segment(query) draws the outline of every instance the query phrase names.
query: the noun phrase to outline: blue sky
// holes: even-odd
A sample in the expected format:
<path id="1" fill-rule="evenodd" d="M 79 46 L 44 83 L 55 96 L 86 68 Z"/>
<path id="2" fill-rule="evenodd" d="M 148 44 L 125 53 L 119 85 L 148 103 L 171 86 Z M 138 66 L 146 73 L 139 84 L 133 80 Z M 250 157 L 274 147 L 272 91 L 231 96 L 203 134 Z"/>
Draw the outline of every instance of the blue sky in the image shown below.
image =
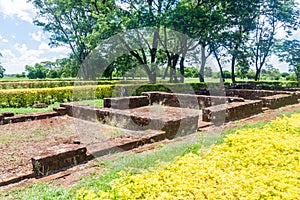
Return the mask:
<path id="1" fill-rule="evenodd" d="M 53 61 L 59 58 L 66 57 L 70 52 L 69 48 L 65 47 L 51 48 L 48 45 L 49 41 L 46 34 L 38 27 L 33 25 L 32 21 L 35 15 L 34 7 L 30 3 L 26 3 L 27 0 L 0 0 L 0 52 L 4 56 L 0 58 L 1 65 L 6 69 L 6 74 L 19 73 L 25 71 L 25 65 L 33 65 L 38 62 L 49 60 Z"/>
<path id="2" fill-rule="evenodd" d="M 20 73 L 25 71 L 25 65 L 33 65 L 36 63 L 49 60 L 54 61 L 59 58 L 65 57 L 70 53 L 70 49 L 67 47 L 50 48 L 48 45 L 49 42 L 47 34 L 43 32 L 41 28 L 34 26 L 32 22 L 35 15 L 34 7 L 29 3 L 25 2 L 28 0 L 0 0 L 0 52 L 4 56 L 0 58 L 1 65 L 6 69 L 6 74 Z M 288 71 L 288 66 L 284 63 L 279 63 L 276 57 L 272 56 L 270 60 L 273 65 L 283 71 Z M 299 30 L 294 36 L 295 39 L 299 39 L 300 35 Z M 214 64 L 214 61 L 210 62 Z"/>

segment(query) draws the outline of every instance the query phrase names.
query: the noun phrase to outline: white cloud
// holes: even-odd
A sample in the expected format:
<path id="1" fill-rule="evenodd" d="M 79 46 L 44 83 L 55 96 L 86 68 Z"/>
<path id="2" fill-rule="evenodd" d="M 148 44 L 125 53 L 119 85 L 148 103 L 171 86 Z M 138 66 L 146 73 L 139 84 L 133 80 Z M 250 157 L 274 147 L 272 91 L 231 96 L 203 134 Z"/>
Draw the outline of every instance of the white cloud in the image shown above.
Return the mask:
<path id="1" fill-rule="evenodd" d="M 25 51 L 26 45 L 15 45 L 21 48 L 19 49 L 21 50 L 18 51 L 23 53 L 19 55 L 19 53 L 12 51 L 9 49 L 5 49 L 1 50 L 1 52 L 3 56 L 1 60 L 1 63 L 6 70 L 6 73 L 10 74 L 11 73 L 20 73 L 26 70 L 24 69 L 25 65 L 33 65 L 36 63 L 41 62 L 46 60 L 50 60 L 45 57 L 44 52 L 38 51 L 40 50 L 26 49 Z"/>
<path id="2" fill-rule="evenodd" d="M 11 50 L 7 49 L 2 49 L 1 52 L 3 56 L 4 59 L 6 56 L 10 57 L 14 57 L 14 55 Z"/>
<path id="3" fill-rule="evenodd" d="M 15 51 L 16 49 L 21 55 L 25 53 L 26 53 L 27 49 L 27 45 L 23 43 L 21 46 L 19 43 L 15 43 L 17 44 L 14 44 Z"/>
<path id="4" fill-rule="evenodd" d="M 35 16 L 34 7 L 32 4 L 27 2 L 27 0 L 1 0 L 0 3 L 0 13 L 2 13 L 7 16 L 16 16 L 25 21 L 32 23 L 33 19 L 32 17 Z"/>
<path id="5" fill-rule="evenodd" d="M 53 48 L 50 47 L 47 43 L 43 42 L 39 45 L 38 49 L 41 50 L 42 50 L 54 53 L 60 53 L 64 54 L 64 55 L 69 53 L 71 52 L 70 49 L 65 46 L 60 46 Z"/>
<path id="6" fill-rule="evenodd" d="M 48 46 L 49 45 L 44 42 L 43 42 L 39 45 L 38 49 L 41 50 L 50 50 L 50 47 Z"/>
<path id="7" fill-rule="evenodd" d="M 2 41 L 3 43 L 7 43 L 10 42 L 6 39 L 2 37 L 4 36 L 0 35 L 0 41 Z"/>
<path id="8" fill-rule="evenodd" d="M 38 42 L 39 42 L 43 41 L 41 40 L 44 39 L 44 36 L 42 31 L 38 31 L 37 33 L 29 33 L 29 36 L 33 38 L 32 39 Z"/>
<path id="9" fill-rule="evenodd" d="M 69 49 L 65 47 L 51 48 L 44 42 L 42 42 L 37 49 L 33 49 L 29 48 L 28 47 L 25 43 L 19 44 L 21 43 L 15 43 L 12 48 L 13 49 L 2 49 L 1 52 L 3 56 L 1 59 L 1 64 L 6 70 L 6 74 L 20 73 L 24 71 L 25 71 L 25 66 L 28 65 L 33 65 L 40 62 L 45 61 L 54 61 L 58 58 L 62 58 L 67 56 L 67 53 L 71 51 Z"/>

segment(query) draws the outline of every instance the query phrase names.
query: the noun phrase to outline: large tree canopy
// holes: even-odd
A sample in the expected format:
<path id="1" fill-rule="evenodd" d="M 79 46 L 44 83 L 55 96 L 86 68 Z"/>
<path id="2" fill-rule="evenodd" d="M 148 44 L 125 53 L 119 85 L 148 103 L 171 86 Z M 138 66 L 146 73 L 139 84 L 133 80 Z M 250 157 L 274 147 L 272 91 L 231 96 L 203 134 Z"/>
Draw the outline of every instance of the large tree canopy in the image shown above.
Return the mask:
<path id="1" fill-rule="evenodd" d="M 226 65 L 230 67 L 232 81 L 235 82 L 235 74 L 242 74 L 244 78 L 250 68 L 256 69 L 255 79 L 259 79 L 261 71 L 268 61 L 273 52 L 274 42 L 279 31 L 284 32 L 288 38 L 294 30 L 298 30 L 299 16 L 298 5 L 295 0 L 207 0 L 203 1 L 195 0 L 100 0 L 29 0 L 37 9 L 37 15 L 34 21 L 36 25 L 41 27 L 50 34 L 50 46 L 68 45 L 72 51 L 70 63 L 69 67 L 75 66 L 73 70 L 63 69 L 71 75 L 82 65 L 89 55 L 99 44 L 104 43 L 107 39 L 117 35 L 122 36 L 115 40 L 116 49 L 110 49 L 113 54 L 117 48 L 124 48 L 128 55 L 120 55 L 120 59 L 112 60 L 104 75 L 110 77 L 115 70 L 128 71 L 138 65 L 144 69 L 151 83 L 155 83 L 159 66 L 166 66 L 164 78 L 169 74 L 170 82 L 178 82 L 177 75 L 179 71 L 180 81 L 184 81 L 185 62 L 199 63 L 199 80 L 204 82 L 204 71 L 207 58 L 212 54 L 216 59 L 223 77 L 223 69 Z M 82 75 L 87 78 L 97 78 L 102 73 L 95 73 L 90 69 L 83 68 Z M 177 66 L 181 70 L 176 70 Z"/>
<path id="2" fill-rule="evenodd" d="M 298 87 L 300 87 L 300 41 L 298 40 L 287 40 L 283 42 L 278 42 L 277 47 L 277 52 L 279 57 L 281 61 L 284 61 L 288 63 L 290 67 L 290 70 L 296 74 L 298 81 Z"/>

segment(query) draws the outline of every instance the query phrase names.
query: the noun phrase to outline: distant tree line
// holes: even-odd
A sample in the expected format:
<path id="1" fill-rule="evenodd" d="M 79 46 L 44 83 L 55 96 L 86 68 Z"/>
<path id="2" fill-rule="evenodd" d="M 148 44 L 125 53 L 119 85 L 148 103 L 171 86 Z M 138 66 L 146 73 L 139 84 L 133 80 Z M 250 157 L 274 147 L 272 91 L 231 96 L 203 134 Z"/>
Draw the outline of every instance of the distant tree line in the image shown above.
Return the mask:
<path id="1" fill-rule="evenodd" d="M 0 64 L 0 78 L 3 78 L 4 74 L 5 70 L 6 72 L 5 68 L 1 65 L 1 61 Z M 0 52 L 0 57 L 2 57 L 2 55 Z"/>
<path id="2" fill-rule="evenodd" d="M 272 54 L 277 54 L 281 60 L 287 62 L 300 81 L 299 66 L 299 40 L 290 40 L 290 36 L 299 28 L 299 6 L 295 0 L 215 0 L 205 1 L 183 0 L 122 0 L 118 1 L 110 0 L 101 1 L 95 0 L 81 0 L 77 1 L 69 0 L 29 0 L 38 11 L 34 24 L 41 27 L 50 34 L 50 46 L 68 45 L 72 51 L 70 57 L 63 61 L 67 63 L 50 66 L 46 66 L 48 76 L 57 76 L 76 75 L 79 68 L 90 54 L 100 43 L 117 34 L 131 32 L 125 37 L 120 37 L 114 46 L 126 48 L 128 53 L 112 61 L 107 69 L 99 75 L 91 70 L 82 71 L 84 78 L 91 79 L 101 75 L 112 77 L 114 72 L 123 73 L 133 71 L 136 66 L 140 67 L 148 78 L 150 83 L 155 83 L 159 66 L 164 66 L 163 78 L 169 77 L 169 82 L 183 82 L 190 69 L 187 70 L 187 61 L 199 62 L 198 73 L 199 81 L 205 81 L 205 68 L 207 59 L 211 56 L 217 60 L 221 78 L 227 76 L 224 70 L 225 66 L 230 66 L 230 77 L 233 83 L 236 77 L 246 78 L 249 73 L 256 81 L 262 78 L 264 69 L 268 64 L 268 60 Z M 34 66 L 36 70 L 36 76 L 43 76 L 41 66 Z M 276 37 L 278 32 L 284 33 L 284 39 Z M 152 27 L 150 34 L 144 27 Z M 128 38 L 137 43 L 135 44 L 129 43 Z M 26 71 L 34 71 L 28 65 Z M 112 53 L 118 49 L 111 49 Z M 192 52 L 199 52 L 193 56 Z"/>

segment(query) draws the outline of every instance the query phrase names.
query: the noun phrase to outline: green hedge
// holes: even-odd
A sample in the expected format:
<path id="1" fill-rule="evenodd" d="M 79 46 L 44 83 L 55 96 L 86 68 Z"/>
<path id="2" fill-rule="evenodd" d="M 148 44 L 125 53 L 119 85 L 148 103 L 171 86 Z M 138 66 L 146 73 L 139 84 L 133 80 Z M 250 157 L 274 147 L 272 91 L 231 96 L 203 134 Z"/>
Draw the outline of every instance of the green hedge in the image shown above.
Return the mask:
<path id="1" fill-rule="evenodd" d="M 189 93 L 193 93 L 202 90 L 206 89 L 207 87 L 206 83 L 168 83 L 164 84 L 128 84 L 124 85 L 120 84 L 114 86 L 113 96 L 120 96 L 124 95 L 135 96 L 141 95 L 142 92 L 154 91 L 169 92 L 173 92 L 182 93 L 184 92 Z"/>
<path id="2" fill-rule="evenodd" d="M 0 82 L 0 89 L 12 89 L 39 88 L 46 88 L 65 87 L 72 86 L 77 85 L 75 86 L 82 85 L 107 85 L 114 84 L 117 82 L 115 81 L 81 81 L 69 80 L 67 81 L 14 81 Z"/>
<path id="3" fill-rule="evenodd" d="M 88 99 L 110 97 L 112 94 L 112 86 L 83 86 L 73 87 L 68 87 L 51 88 L 33 89 L 20 89 L 4 90 L 0 90 L 0 107 L 28 107 L 36 103 L 42 103 L 51 104 L 57 102 L 67 102 L 75 100 L 84 100 Z"/>
<path id="4" fill-rule="evenodd" d="M 180 92 L 194 92 L 190 90 L 198 91 L 206 88 L 208 86 L 204 83 L 195 83 L 191 84 L 153 84 L 137 85 L 133 84 L 115 85 L 82 86 L 72 86 L 66 87 L 48 88 L 20 89 L 16 89 L 0 90 L 0 107 L 28 107 L 36 103 L 42 103 L 51 104 L 57 102 L 65 102 L 82 100 L 93 99 L 101 99 L 106 97 L 128 95 L 139 95 L 143 92 L 150 91 Z"/>
<path id="5" fill-rule="evenodd" d="M 278 87 L 298 87 L 298 82 L 296 81 L 275 81 L 269 80 L 271 81 L 264 80 L 260 80 L 262 81 L 236 81 L 236 84 L 247 84 L 251 85 L 251 84 L 255 86 L 261 86 Z"/>

